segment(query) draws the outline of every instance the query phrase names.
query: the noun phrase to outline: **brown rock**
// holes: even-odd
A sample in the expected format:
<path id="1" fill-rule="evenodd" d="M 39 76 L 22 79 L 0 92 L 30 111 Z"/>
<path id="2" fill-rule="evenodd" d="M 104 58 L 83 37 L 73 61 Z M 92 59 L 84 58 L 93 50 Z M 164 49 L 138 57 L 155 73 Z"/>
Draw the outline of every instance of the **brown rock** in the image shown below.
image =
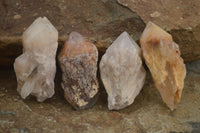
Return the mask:
<path id="1" fill-rule="evenodd" d="M 55 0 L 51 1 L 37 0 L 37 2 L 34 0 L 25 1 L 15 0 L 17 1 L 9 0 L 2 0 L 0 3 L 0 66 L 4 66 L 13 65 L 14 59 L 22 53 L 22 47 L 21 36 L 24 31 L 36 18 L 45 16 L 49 19 L 59 32 L 59 48 L 62 46 L 68 37 L 69 33 L 75 30 L 78 31 L 88 37 L 97 47 L 100 52 L 105 52 L 106 49 L 119 34 L 124 31 L 127 31 L 130 35 L 138 40 L 141 33 L 145 26 L 143 22 L 138 16 L 137 14 L 124 7 L 120 5 L 114 0 L 105 0 L 104 2 L 100 0 L 89 0 L 85 1 L 81 0 L 75 0 L 71 1 L 67 0 Z M 21 14 L 21 19 L 12 19 L 17 14 Z"/>
<path id="2" fill-rule="evenodd" d="M 151 21 L 166 28 L 167 30 L 184 28 L 183 29 L 191 27 L 191 28 L 199 24 L 200 14 L 199 10 L 200 6 L 200 1 L 198 0 L 189 1 L 187 0 L 175 0 L 177 1 L 169 0 L 158 0 L 154 1 L 142 0 L 118 0 L 118 2 L 125 6 L 126 6 L 139 15 L 145 23 L 148 23 L 148 21 Z"/>
<path id="3" fill-rule="evenodd" d="M 76 109 L 85 109 L 90 107 L 96 102 L 98 90 L 98 82 L 96 77 L 97 69 L 98 52 L 97 49 L 94 44 L 91 43 L 86 40 L 80 34 L 76 32 L 72 32 L 69 37 L 69 39 L 65 44 L 62 50 L 59 55 L 59 61 L 63 74 L 62 79 L 62 83 L 61 83 L 63 90 L 64 88 L 65 97 L 72 106 Z"/>
<path id="4" fill-rule="evenodd" d="M 171 110 L 175 109 L 177 104 L 180 100 L 182 91 L 184 85 L 184 81 L 186 74 L 185 63 L 184 65 L 183 60 L 180 56 L 180 53 L 178 45 L 172 40 L 172 36 L 166 32 L 156 25 L 151 22 L 149 22 L 146 27 L 141 37 L 140 41 L 142 50 L 143 50 L 143 55 L 146 63 L 151 73 L 154 80 L 154 82 L 161 95 L 163 100 L 168 106 Z"/>
<path id="5" fill-rule="evenodd" d="M 134 40 L 139 40 L 141 34 L 145 27 L 145 22 L 151 21 L 166 29 L 170 32 L 175 40 L 179 45 L 184 61 L 188 62 L 200 59 L 200 21 L 199 7 L 200 5 L 199 0 L 194 0 L 190 1 L 186 0 L 176 1 L 168 0 L 164 1 L 158 0 L 154 1 L 142 0 L 117 0 L 122 4 L 129 7 L 131 10 L 117 3 L 116 0 L 89 0 L 85 1 L 81 0 L 75 0 L 71 1 L 67 0 L 56 0 L 50 1 L 36 0 L 23 1 L 17 0 L 16 1 L 10 0 L 1 0 L 0 5 L 0 66 L 4 66 L 13 65 L 14 59 L 22 53 L 21 36 L 25 29 L 38 17 L 47 16 L 49 19 L 59 32 L 59 48 L 63 45 L 70 32 L 75 30 L 88 36 L 90 39 L 96 46 L 102 55 L 116 37 L 123 31 L 127 31 Z M 21 15 L 21 19 L 12 19 L 17 14 Z"/>
<path id="6" fill-rule="evenodd" d="M 189 62 L 191 61 L 200 59 L 200 41 L 199 37 L 200 33 L 200 1 L 198 0 L 194 0 L 190 1 L 186 0 L 152 0 L 154 1 L 146 0 L 118 0 L 119 3 L 129 8 L 134 12 L 137 13 L 146 24 L 150 21 L 158 25 L 164 29 L 172 34 L 172 35 L 174 39 L 179 45 L 184 61 Z"/>
<path id="7" fill-rule="evenodd" d="M 21 15 L 17 14 L 18 15 L 14 15 L 13 19 L 21 19 L 22 18 Z"/>

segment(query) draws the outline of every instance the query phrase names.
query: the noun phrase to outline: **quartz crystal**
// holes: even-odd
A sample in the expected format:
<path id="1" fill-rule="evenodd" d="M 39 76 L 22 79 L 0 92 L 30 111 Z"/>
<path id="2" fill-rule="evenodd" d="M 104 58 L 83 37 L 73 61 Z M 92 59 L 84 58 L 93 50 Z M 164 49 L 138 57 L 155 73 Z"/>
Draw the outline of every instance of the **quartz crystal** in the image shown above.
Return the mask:
<path id="1" fill-rule="evenodd" d="M 185 64 L 184 66 L 183 60 L 180 56 L 180 53 L 178 45 L 172 40 L 172 36 L 166 32 L 156 25 L 151 22 L 149 22 L 146 27 L 141 37 L 140 42 L 143 53 L 144 58 L 147 65 L 150 70 L 151 73 L 154 80 L 155 85 L 159 91 L 161 95 L 163 100 L 168 106 L 171 110 L 175 109 L 177 104 L 180 100 L 182 91 L 184 84 L 184 80 L 186 73 Z"/>
<path id="2" fill-rule="evenodd" d="M 30 94 L 36 96 L 38 101 L 41 102 L 48 98 L 52 97 L 54 93 L 54 79 L 56 71 L 56 67 L 55 58 L 58 45 L 57 41 L 58 39 L 58 32 L 46 17 L 43 18 L 39 17 L 33 22 L 23 34 L 22 38 L 23 46 L 23 54 L 16 58 L 15 62 L 14 63 L 14 67 L 16 74 L 18 85 L 17 89 L 20 94 L 24 99 Z"/>
<path id="3" fill-rule="evenodd" d="M 68 101 L 74 108 L 78 110 L 81 109 L 85 109 L 91 107 L 96 102 L 98 90 L 98 83 L 96 75 L 97 73 L 97 68 L 98 52 L 96 46 L 88 41 L 88 40 L 78 33 L 77 32 L 73 32 L 69 35 L 69 39 L 65 44 L 62 50 L 59 55 L 59 61 L 62 72 L 63 72 L 62 77 L 62 81 L 61 85 L 64 90 L 65 97 Z"/>
<path id="4" fill-rule="evenodd" d="M 143 67 L 141 57 L 141 50 L 140 48 L 128 34 L 127 32 L 123 32 L 113 43 L 106 51 L 106 52 L 103 56 L 100 63 L 100 72 L 103 83 L 108 95 L 108 106 L 109 110 L 118 110 L 124 108 L 133 103 L 134 100 L 141 90 L 144 84 L 146 73 Z"/>

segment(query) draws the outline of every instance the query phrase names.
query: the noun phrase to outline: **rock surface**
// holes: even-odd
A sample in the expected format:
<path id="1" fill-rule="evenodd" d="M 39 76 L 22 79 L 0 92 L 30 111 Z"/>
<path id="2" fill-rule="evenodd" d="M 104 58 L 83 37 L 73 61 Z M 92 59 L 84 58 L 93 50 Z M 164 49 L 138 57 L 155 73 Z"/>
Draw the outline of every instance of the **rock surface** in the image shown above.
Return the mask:
<path id="1" fill-rule="evenodd" d="M 21 36 L 24 30 L 38 17 L 46 15 L 59 32 L 59 49 L 63 45 L 70 32 L 75 30 L 89 37 L 92 42 L 96 45 L 100 53 L 102 55 L 115 38 L 124 31 L 127 31 L 135 40 L 139 40 L 141 34 L 145 27 L 145 22 L 152 21 L 162 27 L 166 27 L 177 43 L 180 44 L 180 49 L 182 53 L 183 60 L 187 62 L 200 59 L 200 34 L 199 10 L 199 0 L 191 0 L 193 1 L 183 0 L 173 1 L 169 0 L 160 2 L 160 0 L 152 1 L 142 0 L 134 0 L 135 4 L 128 3 L 123 5 L 134 6 L 134 10 L 132 11 L 125 7 L 118 4 L 116 0 L 89 0 L 85 1 L 81 0 L 75 0 L 71 1 L 65 0 L 60 1 L 60 0 L 49 1 L 37 0 L 37 2 L 34 0 L 25 1 L 17 0 L 2 0 L 0 3 L 0 54 L 0 66 L 11 66 L 13 63 L 15 58 L 20 55 L 22 46 Z M 182 14 L 183 19 L 180 21 L 176 14 Z M 164 16 L 168 16 L 167 20 L 162 17 Z M 124 3 L 128 1 L 119 0 Z M 166 24 L 172 25 L 169 28 Z M 16 15 L 21 16 L 16 19 Z M 175 7 L 176 6 L 178 7 L 173 9 L 170 7 Z M 181 1 L 182 3 L 177 5 L 176 3 L 180 3 Z M 178 21 L 180 24 L 176 25 Z M 170 17 L 168 14 L 170 11 Z"/>
<path id="2" fill-rule="evenodd" d="M 24 99 L 30 94 L 36 96 L 38 101 L 42 102 L 43 101 L 48 98 L 52 97 L 54 93 L 54 79 L 56 71 L 56 67 L 55 58 L 58 45 L 57 41 L 58 39 L 58 32 L 46 17 L 42 18 L 37 18 L 29 27 L 23 34 L 22 41 L 23 39 L 23 54 L 16 58 L 15 62 L 14 63 L 14 67 L 16 74 L 18 84 L 17 89 L 17 90 Z"/>
<path id="3" fill-rule="evenodd" d="M 106 51 L 106 52 L 102 57 L 100 64 L 100 72 L 103 83 L 108 95 L 108 106 L 109 110 L 118 110 L 124 108 L 128 106 L 134 102 L 134 100 L 141 90 L 144 84 L 144 83 L 146 72 L 143 67 L 142 64 L 141 56 L 141 52 L 140 48 L 128 34 L 127 32 L 123 32 L 113 43 Z"/>
<path id="4" fill-rule="evenodd" d="M 77 32 L 72 32 L 69 37 L 69 39 L 65 44 L 60 54 L 59 55 L 59 62 L 63 73 L 62 78 L 62 87 L 64 90 L 65 97 L 72 106 L 76 109 L 85 109 L 90 107 L 95 103 L 97 99 L 98 87 L 98 83 L 96 75 L 97 75 L 97 67 L 98 53 L 97 49 L 95 45 L 89 42 Z"/>
<path id="5" fill-rule="evenodd" d="M 178 45 L 172 40 L 172 36 L 153 23 L 149 22 L 146 27 L 141 37 L 140 42 L 143 53 L 144 58 L 147 65 L 150 70 L 151 73 L 154 80 L 154 82 L 161 95 L 163 100 L 171 110 L 174 110 L 176 107 L 181 98 L 182 90 L 184 85 L 184 81 L 186 74 L 185 63 L 184 65 L 183 60 L 180 56 L 180 53 Z"/>
<path id="6" fill-rule="evenodd" d="M 194 0 L 190 1 L 186 0 L 157 0 L 153 1 L 145 0 L 117 0 L 118 2 L 119 3 L 129 8 L 135 13 L 137 13 L 146 24 L 150 21 L 158 25 L 167 31 L 172 35 L 174 39 L 179 45 L 182 55 L 183 58 L 186 62 L 195 60 L 200 59 L 200 20 L 200 1 L 198 0 Z"/>
<path id="7" fill-rule="evenodd" d="M 0 3 L 0 42 L 0 66 L 4 65 L 5 66 L 12 65 L 14 61 L 14 58 L 18 56 L 21 52 L 21 36 L 24 30 L 38 17 L 47 16 L 48 18 L 56 28 L 59 33 L 59 47 L 60 49 L 68 37 L 69 33 L 73 31 L 77 31 L 83 34 L 89 38 L 97 47 L 100 52 L 105 52 L 105 50 L 116 36 L 126 30 L 135 38 L 139 39 L 141 32 L 145 26 L 143 22 L 139 17 L 139 16 L 132 12 L 128 9 L 118 4 L 117 4 L 116 0 L 89 0 L 85 1 L 81 0 L 75 0 L 71 1 L 65 0 L 60 1 L 60 0 L 49 1 L 37 0 L 37 2 L 34 0 L 25 1 L 17 0 L 16 1 L 10 0 L 2 0 Z M 14 15 L 19 15 L 22 17 L 19 19 L 14 19 Z"/>
<path id="8" fill-rule="evenodd" d="M 190 71 L 191 68 L 200 68 L 200 64 L 195 62 L 190 64 L 186 64 L 188 69 L 185 81 L 185 89 L 183 89 L 182 97 L 183 97 L 176 110 L 171 112 L 162 101 L 162 99 L 153 82 L 149 70 L 147 73 L 144 87 L 131 106 L 118 111 L 108 111 L 107 106 L 107 96 L 102 86 L 100 86 L 100 95 L 96 104 L 90 109 L 82 111 L 75 111 L 63 97 L 63 92 L 60 86 L 61 80 L 61 73 L 57 71 L 55 81 L 55 95 L 51 98 L 42 103 L 38 104 L 33 97 L 29 97 L 25 100 L 21 99 L 16 91 L 16 80 L 15 75 L 12 69 L 6 70 L 0 68 L 0 133 L 21 133 L 19 132 L 27 133 L 55 133 L 53 132 L 64 133 L 68 132 L 71 133 L 118 133 L 154 133 L 158 132 L 163 133 L 200 133 L 200 82 L 200 73 L 196 73 L 196 71 Z"/>

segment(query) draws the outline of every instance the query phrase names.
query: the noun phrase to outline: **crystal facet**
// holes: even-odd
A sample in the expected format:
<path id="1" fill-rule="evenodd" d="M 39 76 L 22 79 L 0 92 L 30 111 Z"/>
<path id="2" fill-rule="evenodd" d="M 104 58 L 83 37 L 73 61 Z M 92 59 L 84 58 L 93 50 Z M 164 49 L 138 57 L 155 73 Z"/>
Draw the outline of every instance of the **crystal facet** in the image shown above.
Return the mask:
<path id="1" fill-rule="evenodd" d="M 54 79 L 56 71 L 56 67 L 55 58 L 58 45 L 57 41 L 58 39 L 58 32 L 46 17 L 43 18 L 39 17 L 33 22 L 23 34 L 22 38 L 23 44 L 23 54 L 16 58 L 15 62 L 14 63 L 14 67 L 16 74 L 18 85 L 17 89 L 20 94 L 24 99 L 30 94 L 36 96 L 38 101 L 41 102 L 48 98 L 52 97 L 54 93 Z"/>
<path id="2" fill-rule="evenodd" d="M 140 48 L 128 34 L 127 32 L 123 32 L 113 43 L 106 51 L 106 52 L 103 56 L 100 63 L 100 72 L 103 83 L 108 95 L 108 106 L 109 110 L 118 110 L 124 108 L 133 103 L 134 99 L 138 95 L 144 84 L 146 73 L 142 65 L 141 54 L 141 50 Z"/>
<path id="3" fill-rule="evenodd" d="M 141 37 L 140 41 L 143 54 L 145 61 L 151 73 L 154 80 L 154 82 L 161 95 L 163 100 L 168 106 L 171 110 L 175 109 L 177 104 L 180 100 L 182 91 L 184 85 L 184 81 L 186 73 L 185 64 L 184 65 L 183 60 L 180 56 L 180 53 L 178 45 L 174 42 L 171 35 L 166 32 L 156 25 L 151 22 L 149 22 L 146 27 Z"/>
<path id="4" fill-rule="evenodd" d="M 69 39 L 65 44 L 62 50 L 59 55 L 59 62 L 63 73 L 62 78 L 62 83 L 61 83 L 63 90 L 64 88 L 65 97 L 68 101 L 74 108 L 78 110 L 81 109 L 85 109 L 90 107 L 96 102 L 98 90 L 98 83 L 96 75 L 97 73 L 97 68 L 98 52 L 96 46 L 88 41 L 78 33 L 76 32 L 72 32 L 69 37 Z"/>

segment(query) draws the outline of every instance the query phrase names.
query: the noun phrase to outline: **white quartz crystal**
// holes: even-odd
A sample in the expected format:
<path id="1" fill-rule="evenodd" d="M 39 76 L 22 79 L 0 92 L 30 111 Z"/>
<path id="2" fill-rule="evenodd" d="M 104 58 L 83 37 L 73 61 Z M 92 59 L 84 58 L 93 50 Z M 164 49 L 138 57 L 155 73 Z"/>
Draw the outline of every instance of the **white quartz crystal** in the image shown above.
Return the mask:
<path id="1" fill-rule="evenodd" d="M 24 99 L 30 94 L 36 96 L 38 101 L 41 102 L 48 98 L 52 97 L 54 93 L 54 80 L 56 71 L 56 67 L 55 58 L 58 45 L 57 41 L 58 39 L 58 33 L 56 29 L 55 28 L 46 17 L 43 18 L 39 17 L 33 22 L 23 34 L 22 38 L 23 44 L 23 54 L 16 58 L 15 62 L 14 63 L 14 67 L 16 74 L 18 85 L 17 90 Z"/>
<path id="2" fill-rule="evenodd" d="M 103 56 L 100 63 L 100 72 L 103 83 L 108 95 L 108 106 L 109 110 L 118 110 L 126 107 L 133 103 L 134 99 L 138 95 L 144 84 L 146 73 L 142 65 L 141 55 L 141 51 L 140 48 L 128 34 L 127 32 L 123 32 L 113 43 L 106 51 L 106 52 Z"/>

